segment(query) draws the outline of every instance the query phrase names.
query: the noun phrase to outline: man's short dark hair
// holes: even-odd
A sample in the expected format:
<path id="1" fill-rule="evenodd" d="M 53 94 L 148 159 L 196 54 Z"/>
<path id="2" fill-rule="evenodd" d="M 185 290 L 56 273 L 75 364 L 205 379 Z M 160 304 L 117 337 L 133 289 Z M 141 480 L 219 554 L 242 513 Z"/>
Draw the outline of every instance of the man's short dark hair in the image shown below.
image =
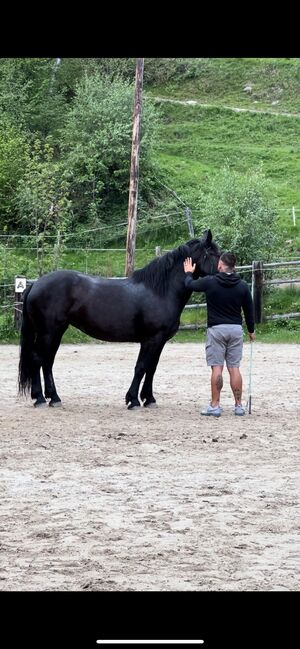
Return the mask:
<path id="1" fill-rule="evenodd" d="M 225 252 L 221 254 L 220 259 L 225 265 L 231 269 L 232 269 L 235 267 L 236 263 L 236 256 L 231 252 Z"/>

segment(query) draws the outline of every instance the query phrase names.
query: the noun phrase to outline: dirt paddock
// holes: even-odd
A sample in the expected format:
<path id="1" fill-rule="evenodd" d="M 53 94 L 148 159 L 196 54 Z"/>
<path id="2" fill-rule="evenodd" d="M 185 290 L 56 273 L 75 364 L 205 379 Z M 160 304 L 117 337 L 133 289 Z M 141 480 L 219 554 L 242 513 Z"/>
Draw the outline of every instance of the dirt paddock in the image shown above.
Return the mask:
<path id="1" fill-rule="evenodd" d="M 63 402 L 63 408 L 34 409 L 31 400 L 17 397 L 18 346 L 0 347 L 1 500 L 0 545 L 0 590 L 182 591 L 187 590 L 299 590 L 299 385 L 300 345 L 267 345 L 256 342 L 253 351 L 252 384 L 252 415 L 234 417 L 227 371 L 224 372 L 223 413 L 220 419 L 199 416 L 200 409 L 208 403 L 210 374 L 204 359 L 204 344 L 168 343 L 163 351 L 153 384 L 158 408 L 127 410 L 124 398 L 131 381 L 139 347 L 133 344 L 115 344 L 61 345 L 53 368 L 57 387 Z M 250 346 L 246 342 L 241 369 L 244 377 L 245 401 L 247 397 Z"/>

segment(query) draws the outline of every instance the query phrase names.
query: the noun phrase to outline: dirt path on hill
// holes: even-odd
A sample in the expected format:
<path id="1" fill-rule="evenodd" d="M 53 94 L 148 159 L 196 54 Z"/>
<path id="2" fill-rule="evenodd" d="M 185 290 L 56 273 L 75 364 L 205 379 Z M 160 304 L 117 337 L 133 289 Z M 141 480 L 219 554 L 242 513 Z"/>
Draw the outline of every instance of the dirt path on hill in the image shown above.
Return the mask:
<path id="1" fill-rule="evenodd" d="M 155 96 L 155 100 L 162 102 L 176 103 L 183 105 L 197 105 L 201 107 L 208 108 L 220 108 L 226 110 L 237 112 L 246 112 L 258 114 L 265 114 L 281 116 L 295 118 L 300 118 L 300 113 L 281 112 L 273 110 L 255 109 L 248 108 L 236 107 L 220 104 L 213 104 L 197 101 L 199 100 L 189 99 L 181 100 L 168 98 L 156 97 Z"/>

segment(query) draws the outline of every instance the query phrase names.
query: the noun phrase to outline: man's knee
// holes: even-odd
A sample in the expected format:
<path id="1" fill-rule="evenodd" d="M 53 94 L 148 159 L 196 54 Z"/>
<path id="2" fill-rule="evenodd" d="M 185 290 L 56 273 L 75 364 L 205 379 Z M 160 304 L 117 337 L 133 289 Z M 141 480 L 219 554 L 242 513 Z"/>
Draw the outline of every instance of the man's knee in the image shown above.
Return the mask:
<path id="1" fill-rule="evenodd" d="M 238 375 L 240 374 L 240 370 L 239 366 L 233 366 L 229 367 L 227 366 L 228 371 L 230 375 Z"/>

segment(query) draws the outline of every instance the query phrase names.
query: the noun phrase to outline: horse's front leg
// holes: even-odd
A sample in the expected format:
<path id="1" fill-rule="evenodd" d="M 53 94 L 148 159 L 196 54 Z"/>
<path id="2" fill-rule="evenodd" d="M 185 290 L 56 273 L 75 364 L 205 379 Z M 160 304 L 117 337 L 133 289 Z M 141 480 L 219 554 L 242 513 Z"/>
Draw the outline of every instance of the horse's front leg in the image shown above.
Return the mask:
<path id="1" fill-rule="evenodd" d="M 56 407 L 61 405 L 61 400 L 57 393 L 52 371 L 52 368 L 54 360 L 50 359 L 49 361 L 45 361 L 42 366 L 44 378 L 45 390 L 45 397 L 50 399 L 49 406 Z"/>
<path id="2" fill-rule="evenodd" d="M 165 344 L 166 340 L 163 340 L 160 344 L 155 347 L 150 344 L 145 357 L 145 362 L 146 370 L 144 383 L 140 395 L 144 406 L 147 407 L 156 404 L 156 400 L 153 394 L 153 379 L 157 366 L 161 353 Z"/>
<path id="3" fill-rule="evenodd" d="M 54 337 L 48 337 L 47 344 L 45 346 L 45 350 L 43 362 L 42 366 L 44 378 L 45 390 L 45 397 L 50 399 L 49 406 L 54 407 L 61 406 L 61 400 L 57 393 L 52 371 L 54 360 L 61 341 L 62 336 L 68 326 L 64 326 L 59 329 L 56 333 Z"/>
<path id="4" fill-rule="evenodd" d="M 144 343 L 142 343 L 138 357 L 135 367 L 133 380 L 125 396 L 125 400 L 127 405 L 128 405 L 128 409 L 132 409 L 141 405 L 138 398 L 138 393 L 140 384 L 143 377 L 145 373 L 144 360 Z"/>

